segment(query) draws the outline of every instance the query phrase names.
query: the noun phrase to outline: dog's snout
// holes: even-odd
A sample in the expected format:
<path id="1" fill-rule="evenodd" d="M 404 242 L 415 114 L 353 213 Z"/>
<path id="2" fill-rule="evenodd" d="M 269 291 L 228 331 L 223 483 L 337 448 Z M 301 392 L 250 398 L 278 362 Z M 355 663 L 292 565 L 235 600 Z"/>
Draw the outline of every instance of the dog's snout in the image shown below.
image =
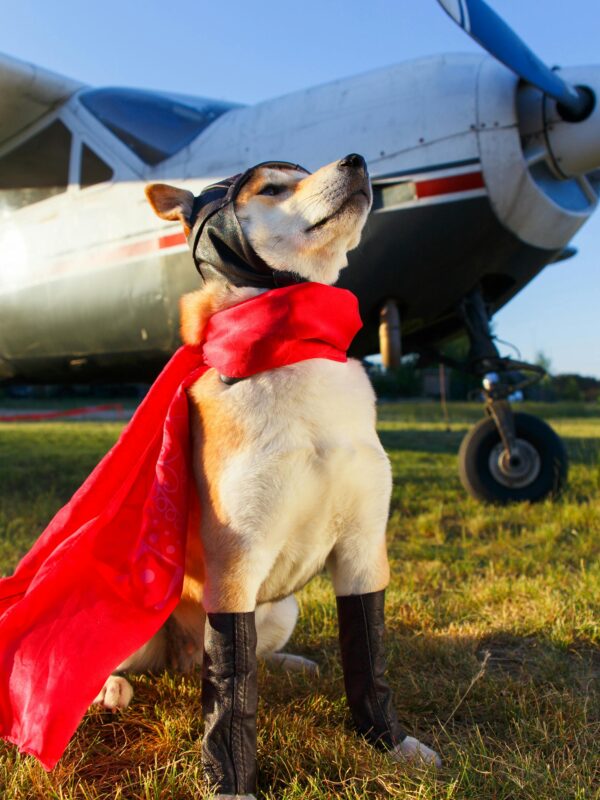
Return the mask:
<path id="1" fill-rule="evenodd" d="M 360 155 L 355 153 L 351 153 L 340 160 L 338 166 L 343 168 L 347 167 L 356 168 L 361 168 L 366 171 L 366 163 L 364 158 Z"/>

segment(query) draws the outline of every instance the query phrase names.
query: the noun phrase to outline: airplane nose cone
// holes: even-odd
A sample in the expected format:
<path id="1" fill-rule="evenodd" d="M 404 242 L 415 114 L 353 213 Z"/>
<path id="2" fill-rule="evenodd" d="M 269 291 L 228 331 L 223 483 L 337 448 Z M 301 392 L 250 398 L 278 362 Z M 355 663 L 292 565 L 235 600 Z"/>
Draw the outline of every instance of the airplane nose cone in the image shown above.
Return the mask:
<path id="1" fill-rule="evenodd" d="M 344 168 L 350 167 L 351 168 L 361 168 L 366 171 L 366 162 L 364 158 L 360 155 L 355 153 L 351 153 L 340 160 L 338 164 L 339 167 Z"/>

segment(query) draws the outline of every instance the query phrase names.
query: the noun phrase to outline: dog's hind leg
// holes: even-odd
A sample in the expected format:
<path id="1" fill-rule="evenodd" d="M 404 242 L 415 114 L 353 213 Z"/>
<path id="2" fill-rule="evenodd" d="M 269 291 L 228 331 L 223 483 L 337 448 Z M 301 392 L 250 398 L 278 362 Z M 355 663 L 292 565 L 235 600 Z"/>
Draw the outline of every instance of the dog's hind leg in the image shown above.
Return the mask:
<path id="1" fill-rule="evenodd" d="M 318 665 L 312 660 L 296 655 L 281 652 L 293 632 L 298 616 L 298 602 L 293 594 L 281 600 L 259 605 L 256 610 L 257 646 L 257 655 L 270 665 L 291 672 L 304 671 L 312 673 L 318 673 Z"/>
<path id="2" fill-rule="evenodd" d="M 137 673 L 149 671 L 159 671 L 165 667 L 167 648 L 167 633 L 164 625 L 150 640 L 119 665 L 115 672 L 108 677 L 102 688 L 94 700 L 92 705 L 100 705 L 106 709 L 115 712 L 125 710 L 129 705 L 133 697 L 134 691 L 128 680 L 120 673 L 125 671 Z"/>
<path id="3" fill-rule="evenodd" d="M 132 685 L 123 676 L 111 674 L 94 700 L 92 705 L 100 705 L 107 710 L 113 711 L 113 713 L 124 710 L 128 707 L 134 694 Z"/>

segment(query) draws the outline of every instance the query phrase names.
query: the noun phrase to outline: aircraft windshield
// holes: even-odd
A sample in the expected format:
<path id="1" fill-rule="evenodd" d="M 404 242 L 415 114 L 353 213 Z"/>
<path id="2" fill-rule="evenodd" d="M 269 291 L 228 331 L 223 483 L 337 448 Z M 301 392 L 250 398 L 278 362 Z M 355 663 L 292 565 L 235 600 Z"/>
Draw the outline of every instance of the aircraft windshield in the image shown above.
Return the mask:
<path id="1" fill-rule="evenodd" d="M 141 159 L 148 164 L 154 165 L 174 155 L 197 136 L 221 115 L 238 106 L 237 104 L 200 98 L 191 98 L 132 89 L 117 89 L 108 88 L 83 91 L 79 97 L 82 104 Z"/>

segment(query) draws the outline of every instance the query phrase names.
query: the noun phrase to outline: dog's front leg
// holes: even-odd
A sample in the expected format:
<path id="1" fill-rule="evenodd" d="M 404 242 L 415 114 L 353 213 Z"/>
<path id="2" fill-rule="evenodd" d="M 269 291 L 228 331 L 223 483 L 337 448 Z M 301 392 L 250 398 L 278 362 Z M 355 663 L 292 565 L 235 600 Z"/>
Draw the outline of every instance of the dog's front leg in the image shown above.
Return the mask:
<path id="1" fill-rule="evenodd" d="M 395 759 L 421 760 L 427 763 L 441 764 L 438 754 L 405 732 L 399 723 L 393 700 L 392 692 L 385 675 L 385 659 L 384 636 L 385 627 L 384 610 L 385 589 L 389 579 L 389 569 L 385 544 L 381 537 L 374 536 L 361 543 L 362 558 L 356 559 L 351 537 L 337 545 L 328 562 L 336 593 L 340 645 L 346 695 L 355 727 L 371 744 L 389 751 Z"/>
<path id="2" fill-rule="evenodd" d="M 359 733 L 376 746 L 390 751 L 395 758 L 419 759 L 427 763 L 434 763 L 439 766 L 441 761 L 436 753 L 413 737 L 407 735 L 399 723 L 390 687 L 385 677 L 385 656 L 383 643 L 384 625 L 384 590 L 362 594 L 337 597 L 339 636 L 346 693 L 354 724 Z"/>
<path id="3" fill-rule="evenodd" d="M 392 750 L 405 739 L 406 733 L 400 726 L 393 703 L 391 690 L 385 678 L 385 662 L 383 644 L 383 632 L 384 618 L 383 611 L 385 590 L 374 592 L 336 598 L 339 624 L 339 638 L 346 693 L 350 710 L 357 731 L 373 744 Z"/>
<path id="4" fill-rule="evenodd" d="M 242 796 L 249 798 L 255 790 L 256 776 L 256 732 L 257 686 L 256 641 L 255 611 L 226 613 L 207 613 L 205 632 L 202 689 L 202 704 L 205 729 L 202 747 L 203 763 L 205 773 L 218 797 Z"/>

